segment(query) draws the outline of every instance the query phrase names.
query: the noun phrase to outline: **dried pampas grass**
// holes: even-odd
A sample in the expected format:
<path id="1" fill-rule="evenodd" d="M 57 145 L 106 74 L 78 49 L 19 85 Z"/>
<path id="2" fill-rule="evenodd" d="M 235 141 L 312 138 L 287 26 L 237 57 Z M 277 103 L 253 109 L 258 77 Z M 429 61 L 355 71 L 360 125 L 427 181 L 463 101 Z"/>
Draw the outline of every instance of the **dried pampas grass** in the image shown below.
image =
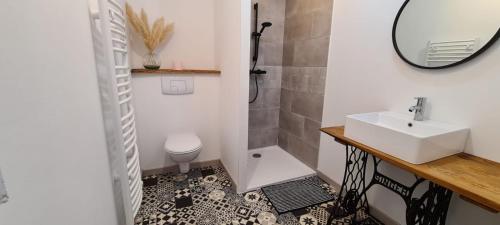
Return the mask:
<path id="1" fill-rule="evenodd" d="M 141 9 L 140 16 L 135 13 L 130 5 L 127 2 L 126 7 L 126 11 L 128 19 L 134 30 L 142 36 L 145 45 L 151 54 L 156 50 L 158 46 L 170 36 L 174 29 L 174 24 L 172 23 L 165 24 L 164 18 L 162 17 L 156 20 L 150 29 L 147 15 L 143 9 Z"/>

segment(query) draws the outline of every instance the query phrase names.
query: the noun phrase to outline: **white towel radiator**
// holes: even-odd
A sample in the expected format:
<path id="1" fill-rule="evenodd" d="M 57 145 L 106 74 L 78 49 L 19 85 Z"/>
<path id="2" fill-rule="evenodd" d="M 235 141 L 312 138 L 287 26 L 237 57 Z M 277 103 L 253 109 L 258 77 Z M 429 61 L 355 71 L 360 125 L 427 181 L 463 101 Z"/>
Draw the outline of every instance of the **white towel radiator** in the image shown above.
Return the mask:
<path id="1" fill-rule="evenodd" d="M 136 142 L 136 132 L 134 108 L 131 101 L 132 97 L 131 75 L 130 71 L 128 55 L 128 45 L 126 19 L 126 14 L 124 10 L 125 0 L 99 0 L 99 13 L 92 13 L 94 27 L 94 43 L 96 51 L 102 53 L 101 57 L 96 53 L 97 64 L 101 64 L 101 75 L 107 76 L 107 88 L 115 90 L 105 90 L 103 95 L 103 91 L 101 87 L 101 98 L 111 98 L 106 100 L 115 104 L 115 108 L 113 117 L 119 117 L 119 121 L 115 121 L 115 132 L 120 129 L 121 135 L 117 137 L 112 137 L 114 140 L 119 139 L 120 147 L 122 152 L 125 156 L 125 160 L 128 177 L 128 182 L 130 194 L 130 204 L 134 216 L 136 215 L 140 207 L 143 195 L 142 188 L 141 171 L 139 163 L 139 154 Z M 114 177 L 115 181 L 120 178 L 119 173 L 115 171 Z M 106 63 L 98 62 L 105 61 Z"/>
<path id="2" fill-rule="evenodd" d="M 474 39 L 463 40 L 443 41 L 429 41 L 427 45 L 426 52 L 426 62 L 427 66 L 440 66 L 458 62 L 463 60 L 469 57 L 476 52 L 479 47 L 480 38 L 476 38 Z"/>

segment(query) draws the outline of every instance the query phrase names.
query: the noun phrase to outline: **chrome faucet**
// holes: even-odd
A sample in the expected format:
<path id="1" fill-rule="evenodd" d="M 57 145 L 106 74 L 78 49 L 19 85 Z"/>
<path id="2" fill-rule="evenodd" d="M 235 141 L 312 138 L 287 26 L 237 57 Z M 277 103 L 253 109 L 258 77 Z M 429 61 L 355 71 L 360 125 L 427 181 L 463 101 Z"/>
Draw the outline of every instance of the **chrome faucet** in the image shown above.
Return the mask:
<path id="1" fill-rule="evenodd" d="M 416 105 L 409 108 L 410 113 L 411 112 L 415 112 L 414 119 L 416 121 L 423 121 L 424 119 L 424 115 L 426 102 L 427 98 L 423 97 L 415 97 L 416 101 L 417 99 L 417 103 Z"/>

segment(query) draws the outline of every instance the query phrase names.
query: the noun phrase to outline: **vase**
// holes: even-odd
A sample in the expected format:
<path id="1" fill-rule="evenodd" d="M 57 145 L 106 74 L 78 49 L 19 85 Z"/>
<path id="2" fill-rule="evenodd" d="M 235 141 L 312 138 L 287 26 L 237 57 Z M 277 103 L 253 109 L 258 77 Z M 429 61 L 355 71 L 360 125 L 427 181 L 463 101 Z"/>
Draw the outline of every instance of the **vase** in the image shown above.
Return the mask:
<path id="1" fill-rule="evenodd" d="M 143 63 L 144 68 L 152 70 L 157 70 L 159 69 L 161 65 L 160 61 L 155 53 L 149 53 L 144 56 Z"/>

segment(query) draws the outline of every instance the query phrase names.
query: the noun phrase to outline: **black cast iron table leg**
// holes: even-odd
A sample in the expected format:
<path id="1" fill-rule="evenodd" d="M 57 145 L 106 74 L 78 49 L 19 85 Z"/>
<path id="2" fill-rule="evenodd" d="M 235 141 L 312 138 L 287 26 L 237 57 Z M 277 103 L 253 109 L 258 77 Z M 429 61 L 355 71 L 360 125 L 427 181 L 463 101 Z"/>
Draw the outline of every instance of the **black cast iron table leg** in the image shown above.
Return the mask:
<path id="1" fill-rule="evenodd" d="M 339 195 L 334 207 L 330 211 L 330 216 L 327 224 L 333 224 L 334 219 L 345 218 L 349 218 L 352 225 L 362 224 L 364 218 L 358 216 L 360 211 L 369 212 L 369 207 L 366 196 L 366 192 L 374 185 L 380 185 L 399 195 L 404 201 L 406 205 L 406 225 L 445 225 L 448 208 L 453 192 L 432 182 L 426 182 L 425 179 L 416 177 L 416 180 L 413 185 L 409 186 L 402 184 L 379 172 L 378 167 L 381 161 L 374 156 L 369 154 L 354 147 L 346 144 L 346 164 L 343 181 Z M 374 166 L 373 173 L 369 182 L 366 181 L 366 168 L 369 155 L 372 157 Z M 427 190 L 419 197 L 414 197 L 416 188 L 424 184 L 428 184 Z"/>
<path id="2" fill-rule="evenodd" d="M 366 173 L 366 166 L 368 157 L 368 153 L 362 151 L 352 146 L 346 145 L 346 163 L 343 181 L 339 195 L 334 207 L 332 207 L 330 216 L 327 224 L 332 224 L 333 220 L 336 219 L 350 217 L 352 224 L 356 224 L 356 213 L 360 210 L 364 210 L 368 211 L 368 204 L 365 192 L 366 186 L 366 181 L 365 177 Z"/>

